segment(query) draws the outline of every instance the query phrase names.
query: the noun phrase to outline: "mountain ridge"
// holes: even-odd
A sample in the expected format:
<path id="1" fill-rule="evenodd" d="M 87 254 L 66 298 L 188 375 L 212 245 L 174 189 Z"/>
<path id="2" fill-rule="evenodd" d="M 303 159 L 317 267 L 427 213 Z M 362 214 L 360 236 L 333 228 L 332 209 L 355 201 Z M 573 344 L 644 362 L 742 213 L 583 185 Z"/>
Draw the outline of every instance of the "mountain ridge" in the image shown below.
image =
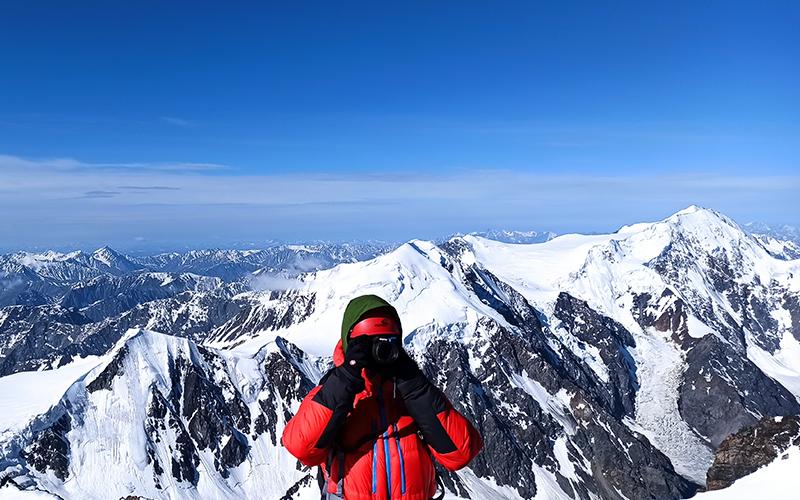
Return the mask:
<path id="1" fill-rule="evenodd" d="M 456 474 L 442 473 L 448 492 L 461 497 L 544 498 L 687 498 L 703 486 L 716 448 L 728 435 L 767 416 L 800 415 L 800 261 L 775 257 L 761 242 L 724 215 L 701 207 L 690 207 L 660 221 L 628 225 L 609 235 L 563 235 L 535 244 L 502 243 L 473 235 L 455 236 L 442 243 L 416 239 L 370 259 L 292 274 L 292 286 L 260 291 L 220 284 L 217 290 L 184 290 L 177 295 L 141 303 L 121 315 L 102 320 L 109 325 L 88 350 L 75 343 L 72 356 L 118 352 L 131 342 L 121 325 L 139 328 L 181 306 L 210 319 L 199 328 L 185 329 L 183 319 L 158 323 L 209 355 L 178 356 L 188 363 L 178 377 L 165 372 L 158 405 L 141 403 L 139 422 L 161 418 L 183 404 L 168 397 L 199 361 L 209 385 L 232 386 L 207 422 L 220 436 L 249 435 L 240 448 L 223 451 L 230 439 L 205 442 L 192 435 L 185 447 L 206 450 L 204 471 L 217 479 L 210 487 L 191 482 L 198 465 L 191 452 L 179 460 L 175 475 L 163 466 L 166 447 L 151 445 L 162 469 L 158 482 L 182 484 L 188 498 L 203 491 L 224 492 L 228 471 L 257 459 L 260 442 L 272 442 L 308 387 L 329 364 L 344 306 L 355 294 L 378 293 L 401 311 L 407 349 L 454 403 L 482 431 L 488 446 L 469 468 Z M 288 463 L 279 446 L 266 448 L 279 466 L 270 482 L 290 498 L 303 498 L 314 490 L 314 471 Z M 7 468 L 17 484 L 42 485 L 42 475 L 23 454 L 47 448 L 47 436 L 64 434 L 53 414 L 51 429 L 33 433 Z M 132 383 L 122 369 L 97 385 L 123 394 Z M 24 318 L 27 305 L 0 309 L 0 341 L 11 316 Z M 250 400 L 268 381 L 286 397 L 266 396 L 264 405 Z M 66 461 L 65 470 L 81 476 L 82 464 Z M 69 335 L 85 336 L 86 327 L 76 324 Z M 46 484 L 53 492 L 62 488 L 57 481 Z M 83 446 L 67 439 L 68 449 Z M 248 401 L 246 412 L 236 398 Z"/>

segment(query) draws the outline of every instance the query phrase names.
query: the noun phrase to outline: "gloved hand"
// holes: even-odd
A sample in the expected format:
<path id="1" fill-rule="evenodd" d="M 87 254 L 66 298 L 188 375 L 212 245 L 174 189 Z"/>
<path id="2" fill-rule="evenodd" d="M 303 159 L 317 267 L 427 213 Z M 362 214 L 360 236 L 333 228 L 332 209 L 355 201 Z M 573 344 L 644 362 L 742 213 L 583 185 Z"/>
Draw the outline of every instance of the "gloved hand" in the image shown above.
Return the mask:
<path id="1" fill-rule="evenodd" d="M 371 361 L 371 343 L 367 337 L 356 337 L 348 342 L 345 357 L 345 361 L 342 367 L 346 370 L 348 374 L 355 378 L 362 379 L 361 374 L 362 369 L 370 365 Z"/>
<path id="2" fill-rule="evenodd" d="M 388 364 L 375 364 L 372 368 L 386 378 L 396 378 L 398 383 L 405 380 L 409 380 L 422 374 L 422 373 L 416 362 L 411 358 L 405 350 L 401 347 L 399 351 L 397 359 L 392 363 Z"/>
<path id="3" fill-rule="evenodd" d="M 396 385 L 396 390 L 403 400 L 408 414 L 414 419 L 427 444 L 440 454 L 449 453 L 457 449 L 440 420 L 438 415 L 452 407 L 445 395 L 436 387 L 432 384 L 414 361 L 405 351 L 401 350 L 393 367 Z"/>
<path id="4" fill-rule="evenodd" d="M 354 400 L 357 394 L 365 389 L 365 382 L 361 374 L 362 368 L 368 365 L 371 359 L 371 343 L 365 338 L 358 337 L 349 342 L 345 356 L 345 362 L 329 371 L 320 382 L 321 388 L 314 397 L 314 401 L 333 411 L 325 430 L 314 447 L 325 448 L 331 445 L 345 421 L 349 412 L 353 409 Z"/>
<path id="5" fill-rule="evenodd" d="M 395 376 L 398 382 L 414 378 L 422 374 L 421 370 L 417 364 L 408 354 L 405 350 L 401 348 L 397 360 L 393 363 L 392 368 L 393 376 Z"/>

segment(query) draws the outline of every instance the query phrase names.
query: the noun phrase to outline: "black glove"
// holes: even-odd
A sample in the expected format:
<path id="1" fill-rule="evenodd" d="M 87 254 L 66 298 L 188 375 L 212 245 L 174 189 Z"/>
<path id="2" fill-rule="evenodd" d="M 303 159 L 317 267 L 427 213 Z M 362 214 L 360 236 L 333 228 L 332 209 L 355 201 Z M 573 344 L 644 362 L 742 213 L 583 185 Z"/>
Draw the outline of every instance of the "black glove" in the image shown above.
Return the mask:
<path id="1" fill-rule="evenodd" d="M 348 374 L 363 380 L 361 376 L 361 371 L 371 363 L 371 343 L 368 338 L 363 337 L 357 337 L 349 341 L 347 345 L 347 350 L 345 356 L 345 361 L 342 367 L 347 370 Z"/>
<path id="2" fill-rule="evenodd" d="M 357 337 L 348 343 L 347 350 L 345 356 L 345 362 L 329 371 L 320 382 L 322 386 L 313 399 L 333 412 L 319 440 L 314 446 L 321 449 L 332 445 L 349 412 L 352 410 L 355 396 L 365 389 L 365 383 L 361 373 L 362 368 L 367 366 L 371 358 L 371 344 L 367 338 Z"/>
<path id="3" fill-rule="evenodd" d="M 439 453 L 448 453 L 454 451 L 456 447 L 439 420 L 437 415 L 451 406 L 445 395 L 429 381 L 413 359 L 409 357 L 405 350 L 401 350 L 397 360 L 394 364 L 394 373 L 397 391 L 403 399 L 407 411 L 415 421 L 427 443 Z"/>
<path id="4" fill-rule="evenodd" d="M 398 382 L 409 380 L 422 375 L 422 372 L 417 364 L 408 354 L 405 350 L 401 348 L 397 360 L 391 365 L 392 369 L 392 373 Z"/>
<path id="5" fill-rule="evenodd" d="M 395 378 L 398 384 L 402 381 L 409 380 L 422 375 L 422 373 L 417 364 L 408 354 L 402 347 L 399 350 L 397 358 L 394 362 L 386 364 L 374 363 L 369 367 L 385 378 Z"/>

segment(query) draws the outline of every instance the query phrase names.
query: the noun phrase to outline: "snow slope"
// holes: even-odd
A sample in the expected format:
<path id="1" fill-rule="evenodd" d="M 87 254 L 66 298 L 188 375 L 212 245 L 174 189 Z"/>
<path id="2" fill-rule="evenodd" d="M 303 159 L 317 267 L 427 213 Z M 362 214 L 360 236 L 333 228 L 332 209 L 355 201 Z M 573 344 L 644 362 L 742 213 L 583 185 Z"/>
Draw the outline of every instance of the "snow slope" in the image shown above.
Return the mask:
<path id="1" fill-rule="evenodd" d="M 278 336 L 286 338 L 306 352 L 316 356 L 330 356 L 340 336 L 342 312 L 351 298 L 363 294 L 376 294 L 387 300 L 403 313 L 403 330 L 406 335 L 424 327 L 445 327 L 449 325 L 477 321 L 479 314 L 504 321 L 497 311 L 485 305 L 466 289 L 461 281 L 441 266 L 445 257 L 437 246 L 428 241 L 412 240 L 389 253 L 365 262 L 341 264 L 331 269 L 303 275 L 295 292 L 317 297 L 317 306 L 312 315 L 296 324 L 268 331 L 251 333 L 251 337 L 244 343 L 237 339 L 232 350 L 243 355 L 252 355 L 266 342 Z M 212 340 L 207 344 L 219 348 L 231 348 L 231 343 Z M 269 305 L 272 293 L 257 294 L 258 299 Z"/>
<path id="2" fill-rule="evenodd" d="M 0 424 L 0 441 L 12 434 L 21 430 L 35 417 L 45 412 L 52 406 L 58 402 L 69 387 L 98 365 L 101 361 L 101 357 L 89 357 L 80 359 L 56 369 L 31 372 L 21 372 L 4 377 L 0 377 Z"/>
<path id="3" fill-rule="evenodd" d="M 790 499 L 797 498 L 800 494 L 800 454 L 800 448 L 794 446 L 782 453 L 776 460 L 753 473 L 738 480 L 728 488 L 698 494 L 695 498 L 699 500 L 742 500 L 765 499 Z"/>

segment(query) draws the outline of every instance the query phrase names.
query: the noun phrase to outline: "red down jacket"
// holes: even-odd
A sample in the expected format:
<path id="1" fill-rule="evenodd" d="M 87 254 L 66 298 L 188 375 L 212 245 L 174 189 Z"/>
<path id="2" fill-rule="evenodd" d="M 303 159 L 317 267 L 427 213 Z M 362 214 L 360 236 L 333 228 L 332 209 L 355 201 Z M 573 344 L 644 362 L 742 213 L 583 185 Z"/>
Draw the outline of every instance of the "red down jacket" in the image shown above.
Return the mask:
<path id="1" fill-rule="evenodd" d="M 299 461 L 308 466 L 321 465 L 326 484 L 322 498 L 343 498 L 350 500 L 429 500 L 436 494 L 437 484 L 433 458 L 445 468 L 452 471 L 465 467 L 482 448 L 482 439 L 470 422 L 456 410 L 443 394 L 422 375 L 416 380 L 402 382 L 406 387 L 362 369 L 365 389 L 345 404 L 337 403 L 332 393 L 348 382 L 344 371 L 333 368 L 303 400 L 297 413 L 288 423 L 283 433 L 282 443 Z M 345 359 L 341 339 L 335 349 L 333 358 L 335 367 L 340 367 Z M 336 436 L 328 436 L 334 427 Z"/>

